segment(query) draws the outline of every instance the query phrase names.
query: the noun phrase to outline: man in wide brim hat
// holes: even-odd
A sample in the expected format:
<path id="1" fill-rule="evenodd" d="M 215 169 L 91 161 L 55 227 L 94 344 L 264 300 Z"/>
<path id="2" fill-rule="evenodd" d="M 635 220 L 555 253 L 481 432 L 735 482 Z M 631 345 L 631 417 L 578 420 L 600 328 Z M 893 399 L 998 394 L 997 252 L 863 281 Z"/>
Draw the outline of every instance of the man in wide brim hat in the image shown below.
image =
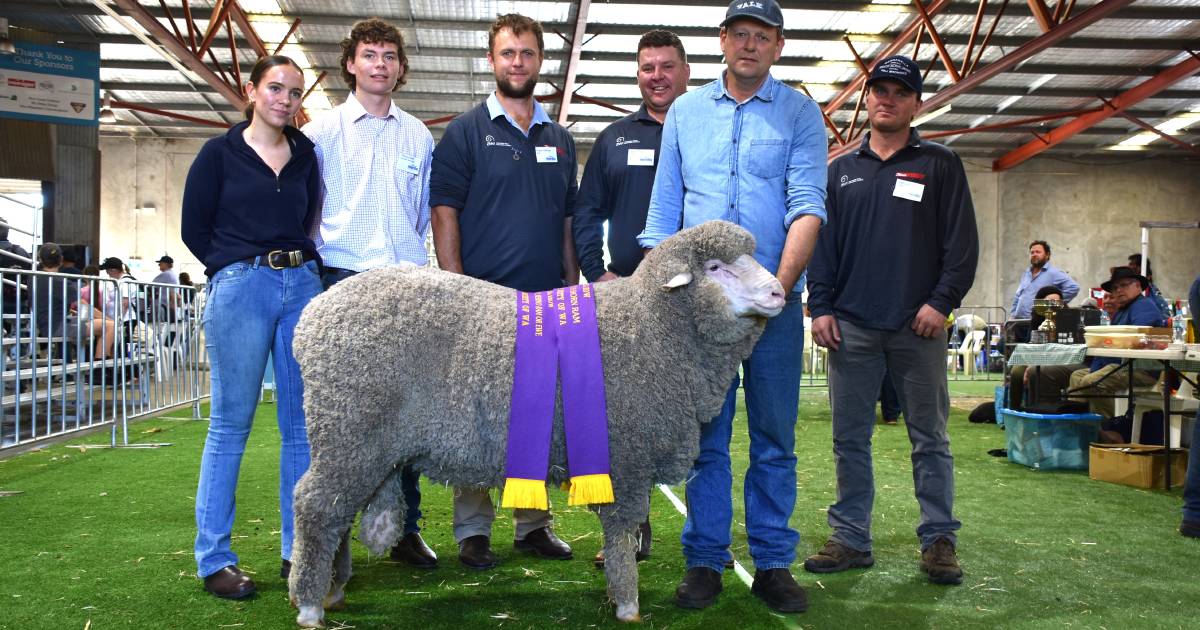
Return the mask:
<path id="1" fill-rule="evenodd" d="M 1144 291 L 1149 287 L 1149 280 L 1130 267 L 1122 266 L 1112 268 L 1111 274 L 1111 278 L 1107 281 L 1101 284 L 1101 288 L 1108 292 L 1113 292 L 1116 285 L 1126 279 L 1136 279 L 1140 284 L 1141 290 Z"/>

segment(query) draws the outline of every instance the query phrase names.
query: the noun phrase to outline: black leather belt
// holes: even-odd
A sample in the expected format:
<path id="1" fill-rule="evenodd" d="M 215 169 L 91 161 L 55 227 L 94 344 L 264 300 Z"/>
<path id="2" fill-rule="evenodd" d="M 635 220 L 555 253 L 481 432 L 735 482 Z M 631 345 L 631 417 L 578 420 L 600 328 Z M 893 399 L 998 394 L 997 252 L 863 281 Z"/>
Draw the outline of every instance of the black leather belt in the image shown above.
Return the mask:
<path id="1" fill-rule="evenodd" d="M 284 250 L 274 250 L 262 255 L 249 258 L 242 261 L 249 264 L 265 265 L 276 270 L 301 266 L 306 262 L 315 259 L 313 255 L 309 252 L 302 250 L 282 251 Z"/>

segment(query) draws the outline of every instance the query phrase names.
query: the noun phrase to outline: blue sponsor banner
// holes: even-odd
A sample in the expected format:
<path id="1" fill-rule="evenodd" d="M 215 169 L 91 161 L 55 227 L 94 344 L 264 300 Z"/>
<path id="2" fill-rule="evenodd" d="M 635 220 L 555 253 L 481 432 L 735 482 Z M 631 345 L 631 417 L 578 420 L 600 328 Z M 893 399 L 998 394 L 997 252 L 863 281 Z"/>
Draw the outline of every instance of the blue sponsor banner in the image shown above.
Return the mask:
<path id="1" fill-rule="evenodd" d="M 14 118 L 44 122 L 86 125 L 98 125 L 100 57 L 98 53 L 58 47 L 38 45 L 17 41 L 14 55 L 0 55 L 0 117 Z"/>

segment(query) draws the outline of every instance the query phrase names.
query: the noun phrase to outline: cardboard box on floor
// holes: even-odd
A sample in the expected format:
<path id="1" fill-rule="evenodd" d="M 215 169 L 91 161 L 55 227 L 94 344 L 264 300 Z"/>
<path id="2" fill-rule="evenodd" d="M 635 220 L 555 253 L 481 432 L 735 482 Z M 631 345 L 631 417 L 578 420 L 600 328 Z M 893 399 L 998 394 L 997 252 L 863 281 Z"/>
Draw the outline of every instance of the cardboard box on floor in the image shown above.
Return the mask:
<path id="1" fill-rule="evenodd" d="M 1092 479 L 1142 488 L 1163 488 L 1165 471 L 1161 446 L 1136 444 L 1107 444 L 1091 443 L 1089 450 L 1089 477 Z M 1176 448 L 1171 450 L 1170 458 L 1172 467 L 1171 471 L 1172 487 L 1182 486 L 1185 479 L 1188 454 L 1187 449 Z"/>

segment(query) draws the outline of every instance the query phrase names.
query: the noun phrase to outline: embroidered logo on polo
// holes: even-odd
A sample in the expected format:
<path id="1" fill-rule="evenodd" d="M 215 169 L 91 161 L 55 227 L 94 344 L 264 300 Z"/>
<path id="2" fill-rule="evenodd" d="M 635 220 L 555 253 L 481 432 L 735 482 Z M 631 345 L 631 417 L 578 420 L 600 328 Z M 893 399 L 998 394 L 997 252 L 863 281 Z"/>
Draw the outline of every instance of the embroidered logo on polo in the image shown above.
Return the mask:
<path id="1" fill-rule="evenodd" d="M 851 184 L 858 183 L 864 181 L 862 177 L 857 177 L 853 179 L 849 179 L 848 175 L 842 175 L 839 180 L 839 187 L 844 187 Z"/>
<path id="2" fill-rule="evenodd" d="M 637 139 L 627 139 L 623 137 L 618 137 L 615 142 L 615 146 L 620 147 L 629 144 L 639 144 L 642 142 Z"/>
<path id="3" fill-rule="evenodd" d="M 511 147 L 512 145 L 506 142 L 497 142 L 493 135 L 487 134 L 484 139 L 486 146 Z"/>

